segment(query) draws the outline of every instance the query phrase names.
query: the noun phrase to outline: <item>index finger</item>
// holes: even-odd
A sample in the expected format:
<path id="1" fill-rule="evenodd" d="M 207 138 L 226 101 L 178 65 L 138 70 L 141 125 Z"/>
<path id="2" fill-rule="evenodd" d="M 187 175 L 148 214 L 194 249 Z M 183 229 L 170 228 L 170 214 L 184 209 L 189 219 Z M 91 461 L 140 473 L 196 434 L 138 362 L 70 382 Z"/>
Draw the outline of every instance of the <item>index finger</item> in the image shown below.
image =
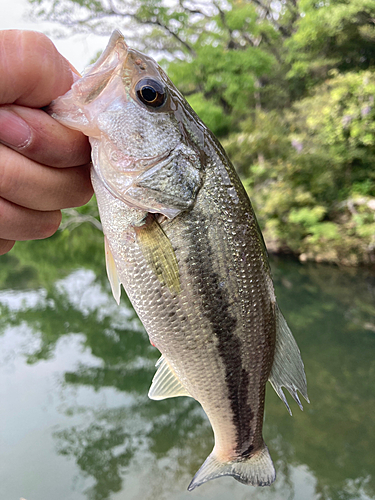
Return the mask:
<path id="1" fill-rule="evenodd" d="M 50 39 L 41 33 L 31 31 L 11 30 L 0 31 L 0 104 L 14 103 L 25 106 L 39 108 L 48 105 L 51 101 L 69 90 L 73 82 L 73 73 L 67 60 L 59 53 Z"/>

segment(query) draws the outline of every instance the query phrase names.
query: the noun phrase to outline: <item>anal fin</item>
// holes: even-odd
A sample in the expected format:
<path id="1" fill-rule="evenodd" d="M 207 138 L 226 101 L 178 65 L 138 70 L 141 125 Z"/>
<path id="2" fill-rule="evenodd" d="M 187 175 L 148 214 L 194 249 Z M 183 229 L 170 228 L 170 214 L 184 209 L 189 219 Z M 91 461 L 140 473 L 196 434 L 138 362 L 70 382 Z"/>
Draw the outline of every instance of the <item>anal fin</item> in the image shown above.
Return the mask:
<path id="1" fill-rule="evenodd" d="M 283 392 L 282 387 L 286 388 L 303 411 L 303 408 L 297 393 L 298 390 L 308 403 L 307 386 L 303 363 L 299 349 L 295 340 L 277 304 L 276 305 L 276 342 L 274 359 L 273 364 L 269 378 L 269 381 L 276 392 L 285 404 L 290 414 L 293 415 Z"/>
<path id="2" fill-rule="evenodd" d="M 154 376 L 148 395 L 150 399 L 159 400 L 180 396 L 192 396 L 186 389 L 162 355 L 156 365 L 158 368 L 156 373 Z"/>

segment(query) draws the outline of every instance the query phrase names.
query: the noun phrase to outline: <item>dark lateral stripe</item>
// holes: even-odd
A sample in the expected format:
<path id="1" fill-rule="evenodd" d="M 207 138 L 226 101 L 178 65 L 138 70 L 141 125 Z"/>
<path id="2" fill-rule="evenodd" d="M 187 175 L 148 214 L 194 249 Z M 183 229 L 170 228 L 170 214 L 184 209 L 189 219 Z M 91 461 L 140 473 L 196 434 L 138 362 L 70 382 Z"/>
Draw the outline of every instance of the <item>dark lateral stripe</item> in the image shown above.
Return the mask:
<path id="1" fill-rule="evenodd" d="M 197 213 L 196 209 L 189 214 L 191 242 L 189 248 L 189 261 L 195 265 L 188 267 L 194 275 L 199 277 L 199 285 L 201 298 L 203 305 L 204 316 L 209 320 L 213 334 L 218 338 L 218 352 L 225 367 L 225 378 L 237 437 L 236 450 L 240 456 L 248 456 L 252 450 L 251 421 L 255 416 L 248 402 L 249 384 L 249 375 L 243 364 L 241 353 L 241 340 L 234 334 L 238 319 L 231 314 L 229 293 L 226 287 L 222 285 L 222 278 L 214 271 L 212 263 L 215 259 L 215 252 L 212 247 L 208 235 L 207 221 L 203 213 Z M 247 443 L 247 449 L 243 449 L 243 443 Z"/>

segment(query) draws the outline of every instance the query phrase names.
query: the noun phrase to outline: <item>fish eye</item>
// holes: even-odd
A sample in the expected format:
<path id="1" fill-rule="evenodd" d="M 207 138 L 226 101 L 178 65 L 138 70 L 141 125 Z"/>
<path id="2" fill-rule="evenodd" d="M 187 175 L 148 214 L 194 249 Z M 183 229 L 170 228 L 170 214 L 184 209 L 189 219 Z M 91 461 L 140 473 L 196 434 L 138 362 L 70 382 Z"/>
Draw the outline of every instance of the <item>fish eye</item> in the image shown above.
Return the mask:
<path id="1" fill-rule="evenodd" d="M 145 104 L 150 107 L 157 108 L 163 105 L 166 99 L 166 89 L 157 81 L 152 79 L 143 79 L 138 82 L 135 88 L 136 93 L 139 99 Z"/>

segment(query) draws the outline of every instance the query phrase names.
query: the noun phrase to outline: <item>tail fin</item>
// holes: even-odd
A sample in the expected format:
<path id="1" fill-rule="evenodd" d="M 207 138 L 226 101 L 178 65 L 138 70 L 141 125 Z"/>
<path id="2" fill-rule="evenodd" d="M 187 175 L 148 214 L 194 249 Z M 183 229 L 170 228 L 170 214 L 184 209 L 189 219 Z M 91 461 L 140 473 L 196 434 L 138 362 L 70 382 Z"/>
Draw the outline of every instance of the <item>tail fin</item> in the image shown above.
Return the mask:
<path id="1" fill-rule="evenodd" d="M 267 486 L 273 483 L 276 477 L 276 473 L 267 446 L 265 445 L 253 455 L 245 459 L 239 459 L 228 462 L 221 462 L 215 456 L 215 451 L 212 452 L 195 475 L 188 488 L 191 491 L 202 484 L 210 480 L 223 476 L 232 476 L 241 483 L 256 486 Z"/>

